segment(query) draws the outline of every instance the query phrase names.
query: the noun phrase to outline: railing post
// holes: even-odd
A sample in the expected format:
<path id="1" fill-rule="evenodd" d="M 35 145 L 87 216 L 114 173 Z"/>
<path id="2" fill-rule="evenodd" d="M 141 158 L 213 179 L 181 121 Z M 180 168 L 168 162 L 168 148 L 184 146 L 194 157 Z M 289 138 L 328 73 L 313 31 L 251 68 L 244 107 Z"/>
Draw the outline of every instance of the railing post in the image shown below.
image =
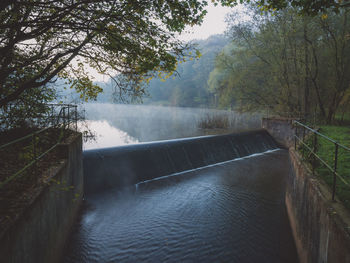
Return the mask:
<path id="1" fill-rule="evenodd" d="M 315 174 L 316 160 L 316 156 L 315 156 L 317 153 L 317 135 L 318 134 L 314 133 L 313 148 L 313 153 L 314 151 L 313 157 L 312 170 L 313 174 Z"/>
<path id="2" fill-rule="evenodd" d="M 338 143 L 335 143 L 335 153 L 333 174 L 333 186 L 332 197 L 332 201 L 335 201 L 336 183 L 336 175 L 337 167 L 338 151 Z"/>
<path id="3" fill-rule="evenodd" d="M 62 107 L 62 117 L 63 123 L 63 127 L 65 127 L 65 109 L 66 108 Z"/>
<path id="4" fill-rule="evenodd" d="M 55 124 L 54 110 L 54 106 L 52 104 L 51 106 L 51 119 L 50 117 L 51 121 L 51 126 L 54 126 Z"/>
<path id="5" fill-rule="evenodd" d="M 298 129 L 298 127 L 296 124 L 295 128 L 294 141 L 294 147 L 296 151 L 297 148 L 296 144 L 297 146 L 297 144 L 296 140 L 297 142 L 297 137 L 298 131 L 297 133 Z"/>
<path id="6" fill-rule="evenodd" d="M 37 168 L 37 162 L 36 164 L 37 155 L 36 142 L 35 133 L 33 133 L 31 138 L 32 144 L 33 157 L 34 161 L 34 174 L 36 174 Z"/>
<path id="7" fill-rule="evenodd" d="M 78 121 L 77 112 L 77 106 L 75 105 L 74 109 L 75 107 L 75 131 L 77 131 L 77 119 Z"/>
<path id="8" fill-rule="evenodd" d="M 68 130 L 70 127 L 70 105 L 68 105 L 67 109 L 68 107 Z"/>
<path id="9" fill-rule="evenodd" d="M 63 138 L 65 138 L 65 134 L 66 124 L 66 117 L 65 113 L 66 107 L 64 106 L 62 107 L 63 117 Z"/>
<path id="10" fill-rule="evenodd" d="M 313 115 L 314 119 L 314 127 L 316 127 L 316 107 L 314 111 L 314 117 Z"/>
<path id="11" fill-rule="evenodd" d="M 303 142 L 302 153 L 303 159 L 305 156 L 305 128 L 303 125 L 303 129 L 302 142 Z"/>

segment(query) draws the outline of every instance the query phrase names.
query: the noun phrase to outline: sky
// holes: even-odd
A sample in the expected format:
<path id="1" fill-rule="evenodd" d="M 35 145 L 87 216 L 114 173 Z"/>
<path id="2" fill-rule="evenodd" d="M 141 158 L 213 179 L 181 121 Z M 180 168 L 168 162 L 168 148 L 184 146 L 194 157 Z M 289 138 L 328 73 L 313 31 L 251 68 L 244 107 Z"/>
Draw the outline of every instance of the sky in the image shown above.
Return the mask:
<path id="1" fill-rule="evenodd" d="M 190 27 L 185 31 L 191 31 L 191 33 L 184 33 L 179 37 L 181 40 L 188 41 L 195 39 L 206 39 L 211 35 L 224 33 L 226 26 L 225 19 L 225 15 L 232 12 L 233 8 L 231 7 L 214 6 L 210 1 L 207 10 L 208 12 L 204 19 L 203 23 L 199 26 Z"/>

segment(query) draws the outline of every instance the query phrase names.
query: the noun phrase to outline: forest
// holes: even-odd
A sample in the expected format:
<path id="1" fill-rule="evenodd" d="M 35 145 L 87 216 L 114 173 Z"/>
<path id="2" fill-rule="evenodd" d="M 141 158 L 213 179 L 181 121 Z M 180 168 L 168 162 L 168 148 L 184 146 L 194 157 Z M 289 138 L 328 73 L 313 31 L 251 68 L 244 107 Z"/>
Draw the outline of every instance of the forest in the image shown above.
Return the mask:
<path id="1" fill-rule="evenodd" d="M 215 58 L 229 42 L 225 36 L 221 35 L 213 35 L 207 39 L 194 41 L 194 48 L 198 49 L 201 53 L 201 57 L 196 59 L 189 59 L 184 62 L 178 64 L 174 77 L 164 80 L 160 78 L 152 79 L 149 84 L 148 91 L 148 97 L 144 98 L 144 103 L 153 103 L 165 105 L 171 105 L 185 107 L 209 107 L 214 106 L 214 93 L 210 91 L 208 83 L 208 78 L 215 65 Z"/>
<path id="2" fill-rule="evenodd" d="M 276 112 L 287 112 L 297 115 L 306 116 L 315 115 L 321 120 L 330 123 L 336 118 L 345 118 L 350 108 L 350 38 L 349 9 L 344 9 L 337 13 L 331 12 L 314 16 L 300 16 L 296 8 L 289 8 L 269 14 L 263 13 L 252 5 L 247 11 L 245 20 L 239 18 L 243 14 L 232 13 L 228 19 L 228 35 L 231 41 L 230 46 L 226 48 L 216 57 L 215 68 L 210 74 L 208 82 L 210 91 L 218 95 L 220 107 L 227 108 L 234 104 L 237 109 L 250 111 L 266 108 Z"/>
<path id="3" fill-rule="evenodd" d="M 0 50 L 2 55 L 0 61 L 0 107 L 3 115 L 12 116 L 10 105 L 21 105 L 20 112 L 24 113 L 41 111 L 41 106 L 48 102 L 74 102 L 94 100 L 105 102 L 139 102 L 187 107 L 199 107 L 233 109 L 240 111 L 259 111 L 268 109 L 276 113 L 303 116 L 316 116 L 328 124 L 337 119 L 349 118 L 350 100 L 350 46 L 349 1 L 295 0 L 238 1 L 245 3 L 245 12 L 232 12 L 227 18 L 227 29 L 224 36 L 215 35 L 205 40 L 198 40 L 188 44 L 176 38 L 186 27 L 201 24 L 206 13 L 207 1 L 175 1 L 156 1 L 152 6 L 142 2 L 106 0 L 102 1 L 91 0 L 74 2 L 57 0 L 50 2 L 35 0 L 29 5 L 24 1 L 6 1 L 1 3 Z M 111 79 L 108 83 L 95 82 L 87 69 L 87 65 Z M 237 0 L 221 0 L 214 3 L 230 6 L 237 5 Z"/>
<path id="4" fill-rule="evenodd" d="M 314 15 L 300 15 L 299 9 L 291 7 L 268 13 L 253 5 L 248 5 L 243 13 L 232 12 L 227 18 L 227 30 L 225 35 L 215 35 L 205 40 L 198 40 L 195 47 L 200 51 L 202 56 L 196 59 L 190 59 L 177 65 L 175 76 L 166 80 L 159 78 L 155 78 L 151 80 L 147 89 L 147 94 L 142 101 L 147 104 L 156 104 L 189 107 L 205 107 L 227 109 L 234 109 L 240 111 L 258 111 L 267 110 L 284 115 L 290 115 L 308 117 L 312 116 L 327 123 L 331 123 L 336 119 L 342 120 L 347 117 L 350 109 L 350 24 L 349 9 L 342 9 L 338 13 L 330 12 Z M 102 96 L 101 100 L 106 101 L 106 97 Z"/>

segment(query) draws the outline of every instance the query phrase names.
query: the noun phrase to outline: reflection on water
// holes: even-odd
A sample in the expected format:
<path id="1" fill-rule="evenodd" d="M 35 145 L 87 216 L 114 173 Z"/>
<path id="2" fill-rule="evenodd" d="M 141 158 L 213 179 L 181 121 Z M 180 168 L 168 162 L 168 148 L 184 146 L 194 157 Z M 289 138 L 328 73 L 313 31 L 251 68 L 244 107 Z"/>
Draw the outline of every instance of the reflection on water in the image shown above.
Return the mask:
<path id="1" fill-rule="evenodd" d="M 108 104 L 93 103 L 84 105 L 86 112 L 86 119 L 91 121 L 92 124 L 90 128 L 93 132 L 98 134 L 97 143 L 87 145 L 85 149 L 114 146 L 139 142 L 146 142 L 171 139 L 204 135 L 226 133 L 246 130 L 251 129 L 260 128 L 260 115 L 239 114 L 231 111 L 214 110 L 210 109 L 187 108 L 155 106 Z M 228 129 L 222 130 L 208 130 L 198 129 L 198 123 L 209 114 L 214 115 L 224 115 L 228 117 L 229 123 Z M 125 133 L 132 139 L 126 139 Z M 117 138 L 118 134 L 123 137 Z M 97 123 L 92 121 L 103 121 Z M 104 127 L 97 127 L 100 125 Z"/>
<path id="2" fill-rule="evenodd" d="M 86 125 L 90 129 L 94 136 L 86 141 L 84 141 L 83 149 L 85 150 L 97 148 L 101 148 L 114 146 L 118 146 L 138 143 L 138 140 L 130 136 L 125 132 L 117 128 L 110 125 L 106 120 L 92 121 L 91 120 L 79 124 L 79 129 L 84 130 Z"/>

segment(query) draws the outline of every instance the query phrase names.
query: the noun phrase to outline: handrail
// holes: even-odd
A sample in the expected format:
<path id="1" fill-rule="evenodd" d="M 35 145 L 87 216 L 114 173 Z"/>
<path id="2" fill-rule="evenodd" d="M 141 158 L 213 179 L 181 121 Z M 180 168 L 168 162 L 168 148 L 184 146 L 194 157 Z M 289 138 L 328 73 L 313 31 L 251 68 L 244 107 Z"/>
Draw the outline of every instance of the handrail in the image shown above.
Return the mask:
<path id="1" fill-rule="evenodd" d="M 345 146 L 341 144 L 335 140 L 325 135 L 320 133 L 316 130 L 309 127 L 304 124 L 301 123 L 301 122 L 294 120 L 293 123 L 303 127 L 312 132 L 332 142 L 335 144 L 337 144 L 341 147 L 348 151 L 350 151 L 350 148 Z"/>
<path id="2" fill-rule="evenodd" d="M 52 105 L 59 106 L 63 105 L 64 107 L 61 107 L 60 111 L 57 116 L 55 125 L 52 125 L 48 127 L 46 127 L 38 131 L 36 131 L 25 136 L 12 141 L 7 143 L 0 146 L 0 150 L 18 142 L 22 141 L 31 137 L 34 135 L 40 134 L 41 133 L 51 128 L 57 127 L 60 124 L 59 121 L 62 112 L 64 108 L 65 108 L 67 107 L 65 106 L 70 104 L 49 104 L 47 105 Z M 77 121 L 78 120 L 71 120 L 73 121 L 68 121 L 67 124 Z M 69 105 L 71 106 L 75 108 L 76 106 L 77 105 Z"/>
<path id="3" fill-rule="evenodd" d="M 345 180 L 344 177 L 343 177 L 336 171 L 333 170 L 335 169 L 333 168 L 326 162 L 315 152 L 306 144 L 301 140 L 299 139 L 301 138 L 296 138 L 301 141 L 298 141 L 303 144 L 310 152 L 311 153 L 326 166 L 329 170 L 334 171 L 334 173 L 341 179 L 343 183 L 349 186 L 350 186 L 350 183 Z"/>
<path id="4" fill-rule="evenodd" d="M 56 121 L 52 122 L 50 126 L 44 128 L 12 141 L 7 143 L 0 146 L 0 151 L 10 146 L 27 139 L 32 138 L 31 143 L 33 146 L 33 156 L 32 160 L 18 171 L 8 177 L 3 181 L 0 182 L 0 190 L 7 184 L 13 180 L 21 175 L 26 170 L 32 166 L 54 149 L 61 143 L 65 135 L 64 132 L 68 126 L 69 129 L 71 123 L 75 123 L 75 128 L 77 128 L 77 105 L 65 104 L 46 104 L 49 106 L 61 106 L 60 110 L 56 117 Z M 61 132 L 58 139 L 55 144 L 45 151 L 38 156 L 37 157 L 35 143 L 37 136 L 50 129 L 59 127 L 61 125 Z M 71 118 L 69 110 L 70 108 L 74 108 L 75 117 Z M 65 109 L 68 109 L 68 117 L 65 113 Z M 60 119 L 63 119 L 63 123 L 60 123 Z"/>
<path id="5" fill-rule="evenodd" d="M 329 137 L 306 125 L 294 119 L 293 123 L 296 128 L 294 136 L 294 144 L 295 150 L 297 147 L 297 141 L 301 144 L 316 158 L 329 170 L 333 173 L 332 194 L 332 200 L 335 201 L 336 183 L 336 178 L 339 178 L 346 186 L 350 186 L 350 183 L 346 181 L 346 179 L 337 171 L 338 161 L 338 154 L 339 148 L 342 148 L 350 153 L 350 148 Z M 334 144 L 335 148 L 334 153 L 334 160 L 333 167 L 323 159 L 321 157 L 317 152 L 317 136 L 319 136 Z M 310 132 L 315 135 L 313 142 L 313 146 L 311 147 L 305 143 L 305 139 L 306 131 Z M 298 127 L 302 127 L 303 131 L 303 135 L 301 139 L 298 135 Z M 315 170 L 315 162 L 312 162 L 312 167 L 314 173 Z"/>
<path id="6" fill-rule="evenodd" d="M 49 126 L 51 127 L 47 127 L 29 134 L 23 137 L 21 137 L 15 140 L 9 142 L 0 146 L 0 150 L 14 144 L 29 138 L 33 136 L 34 135 L 40 134 L 41 133 L 53 127 L 54 126 Z"/>

